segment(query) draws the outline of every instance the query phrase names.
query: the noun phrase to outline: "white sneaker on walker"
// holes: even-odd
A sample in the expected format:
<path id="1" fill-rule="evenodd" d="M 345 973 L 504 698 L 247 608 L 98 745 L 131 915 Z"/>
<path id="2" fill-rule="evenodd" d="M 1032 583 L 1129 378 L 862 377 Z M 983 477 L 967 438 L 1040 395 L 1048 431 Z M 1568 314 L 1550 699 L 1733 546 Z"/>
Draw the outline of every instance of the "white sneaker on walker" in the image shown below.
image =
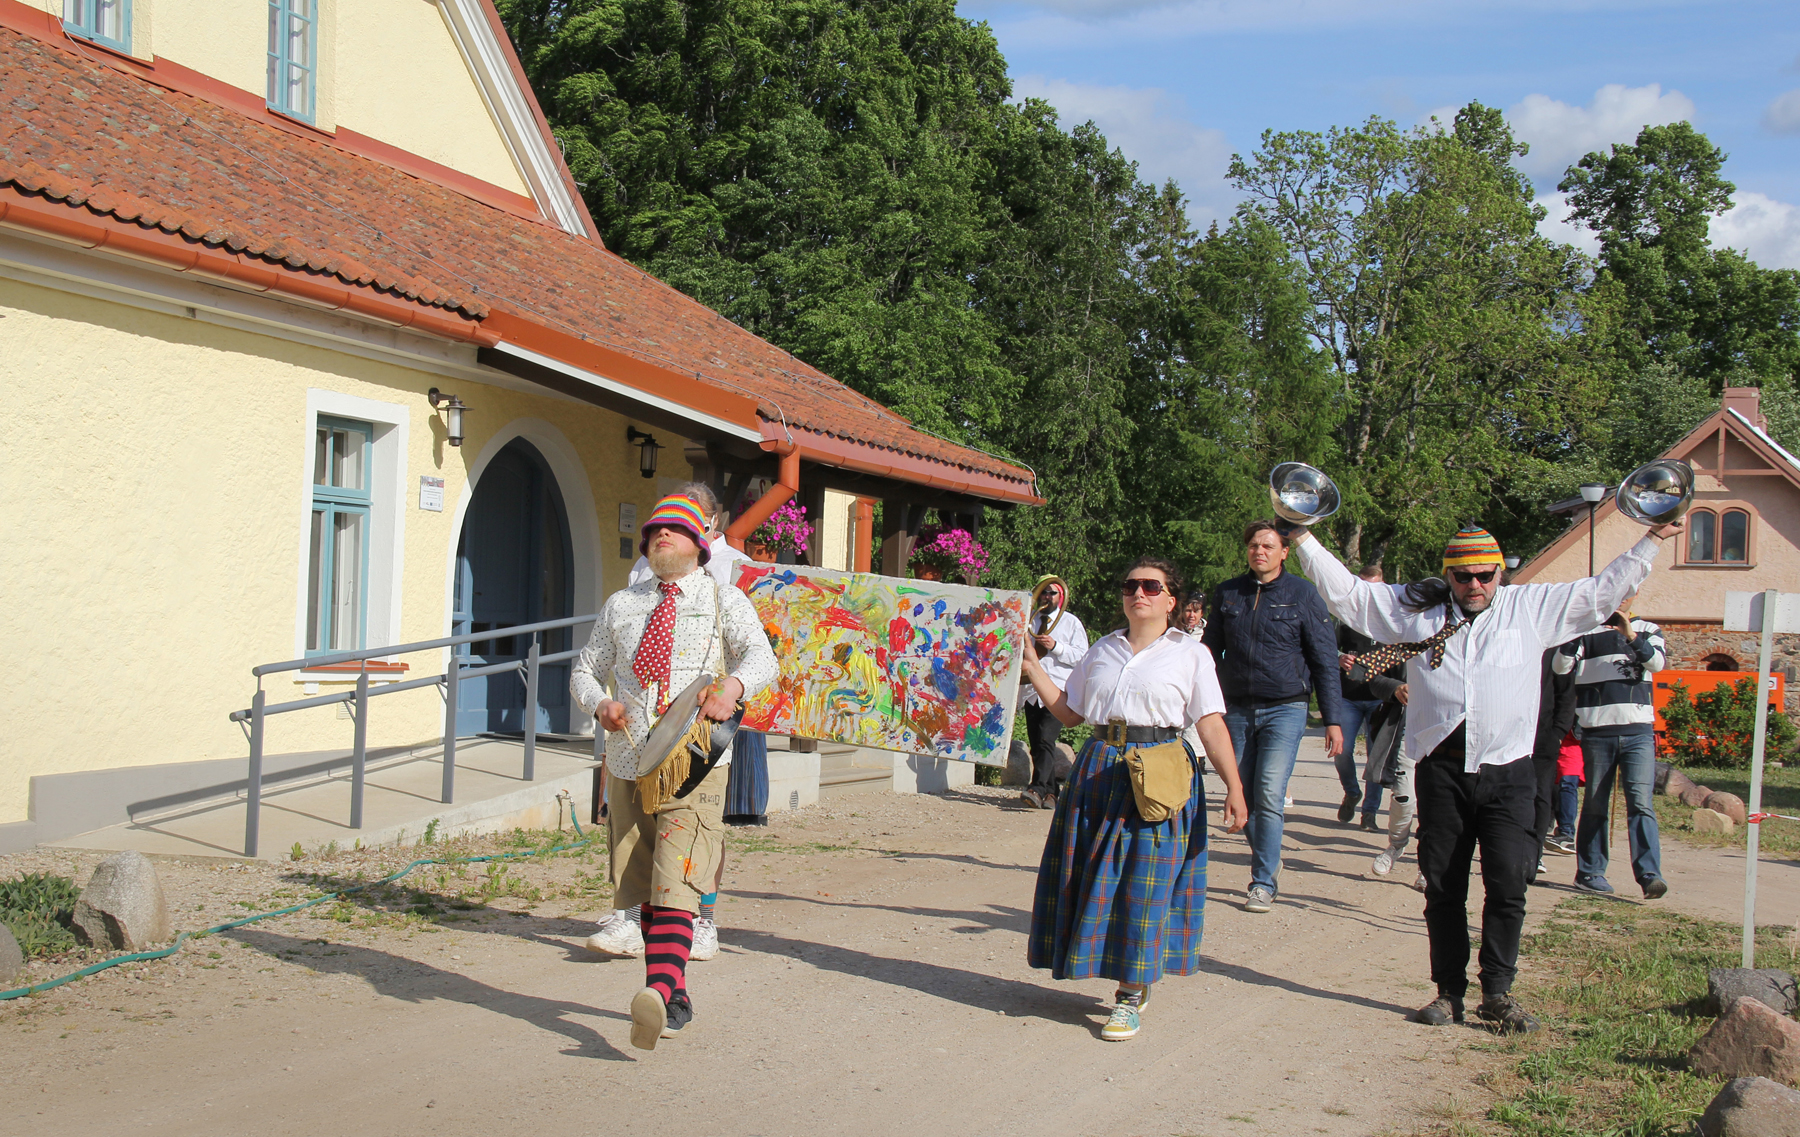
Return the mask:
<path id="1" fill-rule="evenodd" d="M 1395 853 L 1390 849 L 1383 851 L 1375 857 L 1370 870 L 1378 876 L 1385 876 L 1389 874 L 1394 866 L 1395 860 Z"/>
<path id="2" fill-rule="evenodd" d="M 641 924 L 629 910 L 615 910 L 584 943 L 589 950 L 599 953 L 618 956 L 635 956 L 643 954 L 644 946 Z"/>
<path id="3" fill-rule="evenodd" d="M 714 920 L 703 917 L 696 917 L 690 959 L 696 961 L 711 960 L 717 956 L 719 949 L 718 931 Z"/>

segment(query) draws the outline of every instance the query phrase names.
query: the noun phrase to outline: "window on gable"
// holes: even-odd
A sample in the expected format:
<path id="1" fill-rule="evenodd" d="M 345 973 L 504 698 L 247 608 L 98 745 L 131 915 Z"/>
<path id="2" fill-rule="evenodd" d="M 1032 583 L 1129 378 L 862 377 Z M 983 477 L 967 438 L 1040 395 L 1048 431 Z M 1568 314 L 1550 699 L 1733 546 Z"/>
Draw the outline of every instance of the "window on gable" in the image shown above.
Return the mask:
<path id="1" fill-rule="evenodd" d="M 374 432 L 372 424 L 319 416 L 315 435 L 314 470 L 308 565 L 306 650 L 310 653 L 355 650 L 365 646 L 371 497 L 370 484 L 370 458 Z"/>
<path id="2" fill-rule="evenodd" d="M 64 0 L 64 27 L 67 32 L 122 51 L 130 52 L 130 0 Z"/>
<path id="3" fill-rule="evenodd" d="M 315 110 L 317 0 L 269 0 L 268 21 L 267 101 L 269 108 L 308 122 L 313 121 Z"/>
<path id="4" fill-rule="evenodd" d="M 1719 512 L 1708 510 L 1693 510 L 1687 516 L 1687 538 L 1685 564 L 1747 564 L 1750 528 L 1750 514 L 1743 508 L 1730 508 Z"/>
<path id="5" fill-rule="evenodd" d="M 1695 510 L 1690 512 L 1687 518 L 1688 533 L 1686 563 L 1710 563 L 1715 560 L 1716 532 L 1717 515 L 1707 510 Z"/>
<path id="6" fill-rule="evenodd" d="M 1749 515 L 1744 509 L 1725 510 L 1720 519 L 1719 561 L 1727 563 L 1747 563 Z"/>

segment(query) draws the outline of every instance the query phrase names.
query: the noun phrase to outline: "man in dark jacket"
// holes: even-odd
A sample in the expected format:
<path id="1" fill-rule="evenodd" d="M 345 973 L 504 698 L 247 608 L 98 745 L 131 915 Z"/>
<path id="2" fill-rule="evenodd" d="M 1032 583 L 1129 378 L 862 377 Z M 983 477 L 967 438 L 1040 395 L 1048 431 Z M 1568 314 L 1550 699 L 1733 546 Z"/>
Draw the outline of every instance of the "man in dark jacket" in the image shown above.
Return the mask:
<path id="1" fill-rule="evenodd" d="M 1533 884 L 1544 870 L 1542 857 L 1554 820 L 1554 803 L 1558 777 L 1558 762 L 1562 741 L 1573 727 L 1576 715 L 1576 695 L 1572 675 L 1557 673 L 1554 662 L 1561 648 L 1549 648 L 1543 655 L 1541 665 L 1540 713 L 1534 742 L 1533 759 L 1537 782 L 1535 809 L 1535 828 L 1540 850 L 1538 863 L 1530 878 Z"/>
<path id="2" fill-rule="evenodd" d="M 1245 831 L 1252 850 L 1251 881 L 1244 909 L 1251 912 L 1269 912 L 1277 890 L 1287 788 L 1306 726 L 1309 697 L 1316 691 L 1327 730 L 1327 755 L 1335 759 L 1343 747 L 1343 713 L 1335 635 L 1324 602 L 1312 584 L 1283 570 L 1289 544 L 1270 521 L 1255 521 L 1244 533 L 1249 572 L 1218 586 L 1209 605 L 1211 613 L 1202 640 L 1214 653 L 1227 706 L 1226 718 L 1252 814 Z"/>

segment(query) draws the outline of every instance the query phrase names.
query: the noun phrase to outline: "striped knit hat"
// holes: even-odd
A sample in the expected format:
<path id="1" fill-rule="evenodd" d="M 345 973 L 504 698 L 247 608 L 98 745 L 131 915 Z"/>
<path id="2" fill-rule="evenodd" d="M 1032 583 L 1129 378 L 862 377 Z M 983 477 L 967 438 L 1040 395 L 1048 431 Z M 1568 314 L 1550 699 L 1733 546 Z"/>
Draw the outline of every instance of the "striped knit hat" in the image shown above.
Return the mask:
<path id="1" fill-rule="evenodd" d="M 1502 552 L 1498 543 L 1485 529 L 1472 526 L 1460 530 L 1451 540 L 1444 551 L 1443 569 L 1478 564 L 1504 564 Z"/>
<path id="2" fill-rule="evenodd" d="M 709 542 L 706 537 L 706 513 L 698 502 L 690 496 L 675 494 L 664 498 L 659 502 L 641 528 L 640 553 L 647 556 L 650 532 L 654 528 L 673 528 L 684 532 L 694 540 L 699 550 L 699 564 L 706 565 L 710 558 Z"/>

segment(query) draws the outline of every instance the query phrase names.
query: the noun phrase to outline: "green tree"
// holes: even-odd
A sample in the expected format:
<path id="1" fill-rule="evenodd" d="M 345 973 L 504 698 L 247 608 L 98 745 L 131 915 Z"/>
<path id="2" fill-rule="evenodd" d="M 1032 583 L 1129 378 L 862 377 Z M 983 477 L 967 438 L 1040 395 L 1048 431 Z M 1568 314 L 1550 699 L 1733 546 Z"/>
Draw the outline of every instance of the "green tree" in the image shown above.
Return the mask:
<path id="1" fill-rule="evenodd" d="M 1433 573 L 1445 539 L 1463 519 L 1481 519 L 1510 547 L 1531 547 L 1547 526 L 1538 501 L 1521 508 L 1518 490 L 1541 481 L 1579 446 L 1605 399 L 1607 370 L 1600 347 L 1583 327 L 1606 316 L 1577 289 L 1588 274 L 1581 255 L 1536 233 L 1543 214 L 1511 160 L 1522 152 L 1497 110 L 1471 103 L 1448 130 L 1437 124 L 1405 132 L 1385 119 L 1325 132 L 1264 133 L 1259 151 L 1233 162 L 1230 177 L 1249 197 L 1243 211 L 1272 227 L 1302 268 L 1308 297 L 1307 328 L 1326 353 L 1337 387 L 1339 464 L 1330 471 L 1345 493 L 1344 509 L 1322 528 L 1352 561 L 1389 561 L 1391 576 Z"/>

